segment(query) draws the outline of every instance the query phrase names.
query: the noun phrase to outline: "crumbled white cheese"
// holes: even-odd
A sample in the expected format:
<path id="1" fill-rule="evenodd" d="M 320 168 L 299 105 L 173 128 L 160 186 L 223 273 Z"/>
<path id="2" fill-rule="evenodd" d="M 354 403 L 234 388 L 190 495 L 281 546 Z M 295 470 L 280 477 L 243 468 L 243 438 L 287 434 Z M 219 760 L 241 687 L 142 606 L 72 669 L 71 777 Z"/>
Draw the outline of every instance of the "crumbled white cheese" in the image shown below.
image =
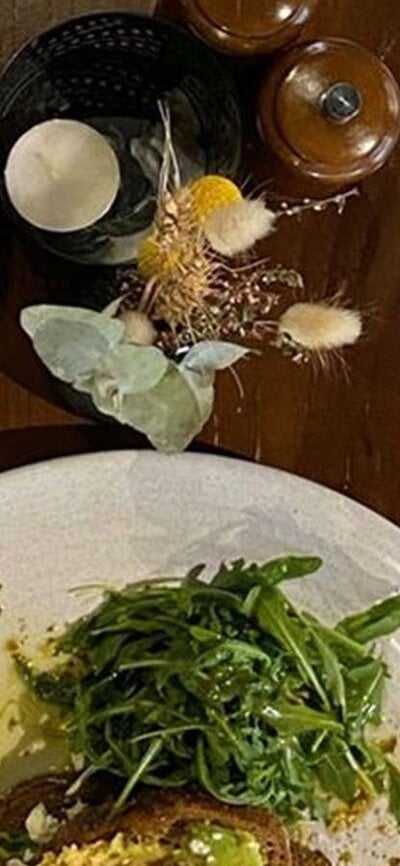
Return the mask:
<path id="1" fill-rule="evenodd" d="M 85 808 L 85 804 L 82 800 L 77 800 L 70 808 L 66 809 L 65 813 L 68 820 L 72 820 L 76 817 L 80 815 Z"/>
<path id="2" fill-rule="evenodd" d="M 255 851 L 259 852 L 260 850 L 260 846 L 257 840 L 253 838 L 254 839 L 249 839 L 248 844 L 247 842 L 248 847 Z"/>
<path id="3" fill-rule="evenodd" d="M 6 866 L 25 866 L 24 862 L 21 860 L 17 858 L 10 858 L 10 859 L 6 861 Z"/>
<path id="4" fill-rule="evenodd" d="M 26 819 L 25 826 L 30 839 L 37 844 L 45 844 L 51 840 L 57 831 L 59 826 L 59 821 L 53 816 L 48 813 L 44 803 L 38 803 L 32 810 Z"/>
<path id="5" fill-rule="evenodd" d="M 42 738 L 38 738 L 33 741 L 28 748 L 24 751 L 24 755 L 34 755 L 38 753 L 43 751 L 46 746 L 46 741 Z"/>
<path id="6" fill-rule="evenodd" d="M 73 768 L 76 772 L 80 772 L 84 769 L 85 763 L 85 758 L 83 754 L 79 753 L 73 753 L 71 756 L 71 763 L 73 767 Z"/>
<path id="7" fill-rule="evenodd" d="M 189 847 L 191 852 L 196 855 L 205 857 L 211 853 L 211 849 L 209 845 L 203 841 L 199 839 L 194 839 L 190 841 Z"/>

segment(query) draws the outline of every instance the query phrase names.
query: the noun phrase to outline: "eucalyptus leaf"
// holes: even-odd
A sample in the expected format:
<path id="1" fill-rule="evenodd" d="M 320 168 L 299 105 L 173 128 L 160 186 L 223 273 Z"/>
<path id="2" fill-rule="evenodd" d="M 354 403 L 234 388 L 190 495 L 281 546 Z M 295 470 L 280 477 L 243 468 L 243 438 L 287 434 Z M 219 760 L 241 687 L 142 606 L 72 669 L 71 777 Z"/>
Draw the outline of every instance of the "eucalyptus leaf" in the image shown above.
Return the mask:
<path id="1" fill-rule="evenodd" d="M 118 321 L 88 310 L 58 306 L 39 305 L 24 310 L 21 316 L 22 327 L 30 335 L 36 352 L 51 372 L 61 380 L 74 384 L 78 379 L 94 372 L 105 355 L 117 345 L 123 334 L 123 324 Z"/>
<path id="2" fill-rule="evenodd" d="M 95 405 L 102 413 L 112 416 L 123 423 L 127 423 L 123 414 L 123 402 L 125 398 L 138 394 L 149 393 L 161 380 L 169 367 L 169 362 L 161 351 L 153 347 L 140 347 L 124 344 L 120 344 L 115 350 L 105 355 L 94 375 L 80 379 L 74 383 L 76 389 L 89 393 Z"/>
<path id="3" fill-rule="evenodd" d="M 36 352 L 52 373 L 60 379 L 71 384 L 79 391 L 89 394 L 98 410 L 146 434 L 156 448 L 168 452 L 182 451 L 201 430 L 211 414 L 213 409 L 215 372 L 230 366 L 248 353 L 247 349 L 232 343 L 217 341 L 205 341 L 192 347 L 179 365 L 167 359 L 163 352 L 154 346 L 142 347 L 123 343 L 124 327 L 122 322 L 113 317 L 118 311 L 122 299 L 118 299 L 99 313 L 86 309 L 53 305 L 38 305 L 25 309 L 20 317 L 22 326 L 32 339 Z"/>
<path id="4" fill-rule="evenodd" d="M 233 343 L 220 341 L 203 341 L 194 345 L 185 356 L 182 362 L 183 368 L 200 373 L 225 369 L 233 365 L 242 358 L 249 353 L 249 349 Z"/>
<path id="5" fill-rule="evenodd" d="M 122 397 L 114 382 L 107 376 L 97 373 L 82 379 L 74 383 L 75 389 L 83 392 L 89 395 L 94 405 L 100 412 L 119 420 L 119 413 L 121 409 Z"/>
<path id="6" fill-rule="evenodd" d="M 215 397 L 214 390 L 214 386 L 215 374 L 210 372 L 201 374 L 188 369 L 183 369 L 179 367 L 179 371 L 191 390 L 198 405 L 201 415 L 206 421 L 210 416 L 212 412 Z"/>
<path id="7" fill-rule="evenodd" d="M 100 313 L 84 308 L 59 305 L 40 304 L 28 307 L 23 310 L 20 318 L 21 326 L 29 336 L 33 339 L 38 328 L 52 320 L 64 321 L 66 329 L 70 323 L 78 323 L 88 325 L 99 330 L 107 339 L 113 348 L 122 338 L 124 331 L 123 323 L 115 319 L 109 319 L 108 310 Z"/>
<path id="8" fill-rule="evenodd" d="M 115 410 L 115 393 L 112 399 L 108 396 L 101 398 L 95 390 L 93 396 L 95 404 L 100 411 L 113 415 L 122 423 L 127 424 L 146 434 L 156 449 L 171 453 L 183 450 L 200 431 L 212 411 L 212 399 L 205 399 L 202 391 L 198 393 L 195 386 L 191 386 L 184 375 L 180 372 L 179 367 L 172 362 L 168 362 L 165 374 L 154 387 L 142 392 L 120 394 L 120 410 Z"/>
<path id="9" fill-rule="evenodd" d="M 153 388 L 162 378 L 168 369 L 169 363 L 162 351 L 154 347 L 143 347 L 125 344 L 121 344 L 103 358 L 97 375 L 105 380 L 109 380 L 118 390 L 122 396 L 146 392 Z"/>

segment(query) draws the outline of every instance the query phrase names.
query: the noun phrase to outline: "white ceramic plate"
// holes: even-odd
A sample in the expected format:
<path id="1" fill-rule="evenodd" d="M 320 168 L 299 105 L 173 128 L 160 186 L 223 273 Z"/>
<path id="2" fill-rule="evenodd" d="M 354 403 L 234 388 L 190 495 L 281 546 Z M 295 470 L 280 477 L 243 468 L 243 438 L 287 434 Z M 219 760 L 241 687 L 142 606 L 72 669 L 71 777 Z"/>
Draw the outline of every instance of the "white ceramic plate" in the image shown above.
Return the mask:
<path id="1" fill-rule="evenodd" d="M 400 585 L 400 530 L 354 502 L 300 478 L 252 464 L 215 457 L 188 454 L 170 457 L 148 452 L 117 452 L 56 460 L 4 474 L 0 478 L 0 571 L 2 615 L 0 619 L 0 635 L 2 643 L 19 629 L 21 620 L 27 622 L 30 633 L 42 634 L 48 625 L 70 619 L 94 604 L 93 598 L 73 595 L 67 590 L 88 583 L 112 583 L 119 586 L 144 576 L 178 574 L 196 563 L 205 562 L 213 567 L 223 559 L 246 558 L 264 560 L 279 554 L 291 552 L 322 555 L 325 565 L 320 575 L 298 581 L 290 589 L 295 599 L 330 621 L 396 591 Z M 387 865 L 389 856 L 400 856 L 400 840 L 397 833 L 378 834 L 379 815 L 371 814 L 352 839 L 353 866 Z M 400 681 L 399 645 L 395 637 L 388 641 L 387 651 L 393 672 L 393 684 L 389 696 L 389 713 L 400 719 L 400 698 L 396 698 Z M 335 848 L 341 852 L 348 843 L 348 837 L 337 836 Z M 0 652 L 0 680 L 6 676 L 5 654 Z M 376 857 L 371 860 L 372 836 Z"/>

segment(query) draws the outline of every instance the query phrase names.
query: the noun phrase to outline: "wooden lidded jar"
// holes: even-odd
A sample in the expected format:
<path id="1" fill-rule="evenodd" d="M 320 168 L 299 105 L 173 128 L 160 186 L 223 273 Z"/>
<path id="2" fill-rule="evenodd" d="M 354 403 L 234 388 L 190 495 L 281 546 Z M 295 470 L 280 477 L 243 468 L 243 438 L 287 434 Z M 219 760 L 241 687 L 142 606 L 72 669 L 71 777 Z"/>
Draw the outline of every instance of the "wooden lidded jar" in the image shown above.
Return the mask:
<path id="1" fill-rule="evenodd" d="M 300 188 L 305 193 L 317 190 L 337 190 L 354 185 L 383 166 L 397 143 L 400 130 L 400 98 L 398 86 L 392 74 L 382 61 L 363 46 L 343 39 L 327 39 L 310 44 L 298 46 L 286 53 L 266 76 L 261 88 L 259 100 L 259 127 L 264 141 L 277 158 L 289 192 Z"/>
<path id="2" fill-rule="evenodd" d="M 297 37 L 317 4 L 318 0 L 182 0 L 187 22 L 201 36 L 214 47 L 227 53 L 245 56 L 264 54 L 286 45 Z"/>

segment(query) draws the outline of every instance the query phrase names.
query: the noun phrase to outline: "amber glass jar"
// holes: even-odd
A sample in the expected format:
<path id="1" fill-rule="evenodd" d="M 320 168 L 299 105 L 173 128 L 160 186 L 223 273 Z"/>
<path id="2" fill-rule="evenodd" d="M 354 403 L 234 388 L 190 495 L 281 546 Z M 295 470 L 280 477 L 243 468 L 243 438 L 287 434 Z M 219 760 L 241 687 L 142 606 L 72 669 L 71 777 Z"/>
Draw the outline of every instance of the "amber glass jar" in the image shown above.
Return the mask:
<path id="1" fill-rule="evenodd" d="M 309 18 L 319 0 L 182 0 L 188 24 L 201 36 L 213 46 L 227 53 L 245 56 L 264 54 L 283 46 L 295 39 Z"/>
<path id="2" fill-rule="evenodd" d="M 329 39 L 306 45 L 298 46 L 286 53 L 266 75 L 259 97 L 259 124 L 262 137 L 287 174 L 289 187 L 291 179 L 302 180 L 304 189 L 316 183 L 326 189 L 334 190 L 353 185 L 377 170 L 386 162 L 398 140 L 400 125 L 400 103 L 398 86 L 392 74 L 381 60 L 361 45 L 341 39 Z"/>

